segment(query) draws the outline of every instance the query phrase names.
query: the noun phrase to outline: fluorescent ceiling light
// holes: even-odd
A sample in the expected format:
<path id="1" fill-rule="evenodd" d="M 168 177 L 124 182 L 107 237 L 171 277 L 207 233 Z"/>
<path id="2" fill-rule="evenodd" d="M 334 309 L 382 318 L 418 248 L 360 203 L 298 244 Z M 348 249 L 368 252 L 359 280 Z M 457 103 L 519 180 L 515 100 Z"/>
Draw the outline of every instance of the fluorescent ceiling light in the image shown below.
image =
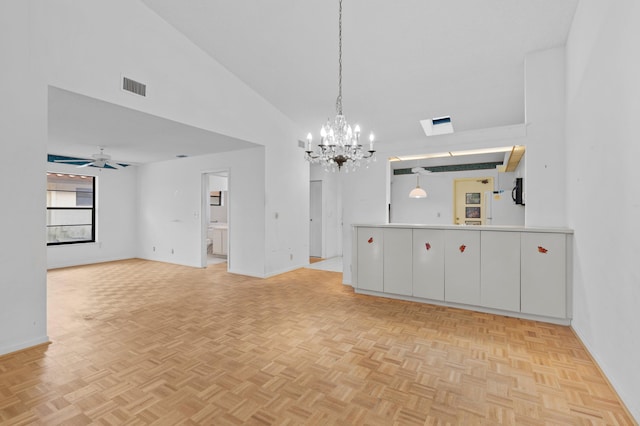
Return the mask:
<path id="1" fill-rule="evenodd" d="M 475 155 L 479 154 L 487 154 L 505 152 L 511 152 L 514 146 L 507 146 L 505 147 L 500 147 L 480 149 L 470 150 L 451 152 L 452 157 L 453 156 Z"/>
<path id="2" fill-rule="evenodd" d="M 427 154 L 414 155 L 402 156 L 396 156 L 389 159 L 391 161 L 405 161 L 425 159 L 434 158 L 451 157 L 451 153 L 447 152 L 443 152 L 445 153 Z"/>
<path id="3" fill-rule="evenodd" d="M 514 147 L 512 146 L 506 146 L 504 147 L 499 147 L 479 149 L 460 151 L 444 152 L 432 154 L 425 154 L 401 156 L 390 157 L 388 161 L 406 161 L 427 159 L 436 158 L 451 157 L 471 155 L 484 154 L 496 153 L 505 152 L 511 152 Z"/>

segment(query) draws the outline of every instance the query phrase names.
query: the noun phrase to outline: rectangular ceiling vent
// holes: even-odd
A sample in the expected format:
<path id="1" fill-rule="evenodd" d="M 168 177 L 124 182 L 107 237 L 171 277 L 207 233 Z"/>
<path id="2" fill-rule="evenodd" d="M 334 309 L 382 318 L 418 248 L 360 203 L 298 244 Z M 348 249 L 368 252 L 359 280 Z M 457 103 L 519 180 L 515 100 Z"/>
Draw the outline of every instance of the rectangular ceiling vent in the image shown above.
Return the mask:
<path id="1" fill-rule="evenodd" d="M 420 122 L 426 135 L 429 136 L 439 135 L 452 133 L 454 132 L 452 122 L 450 116 L 445 116 L 441 117 L 435 118 L 430 119 L 422 120 Z"/>
<path id="2" fill-rule="evenodd" d="M 144 84 L 128 78 L 123 76 L 122 90 L 130 92 L 144 97 L 146 97 L 146 85 Z"/>

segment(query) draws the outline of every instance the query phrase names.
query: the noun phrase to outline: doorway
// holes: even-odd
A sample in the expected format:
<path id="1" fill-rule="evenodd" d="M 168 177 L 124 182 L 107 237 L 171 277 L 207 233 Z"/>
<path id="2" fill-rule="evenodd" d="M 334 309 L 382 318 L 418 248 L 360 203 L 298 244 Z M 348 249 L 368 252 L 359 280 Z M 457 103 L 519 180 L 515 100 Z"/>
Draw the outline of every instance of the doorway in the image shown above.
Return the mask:
<path id="1" fill-rule="evenodd" d="M 490 217 L 487 211 L 490 201 L 487 201 L 486 193 L 492 193 L 494 189 L 494 182 L 493 177 L 482 177 L 478 178 L 463 178 L 454 180 L 454 211 L 453 223 L 459 225 L 485 225 Z"/>
<path id="2" fill-rule="evenodd" d="M 310 181 L 310 204 L 309 247 L 309 256 L 321 258 L 323 246 L 322 239 L 322 181 Z"/>
<path id="3" fill-rule="evenodd" d="M 230 244 L 230 211 L 231 197 L 229 189 L 229 171 L 225 170 L 203 173 L 202 185 L 203 191 L 201 238 L 201 266 L 206 267 L 213 264 L 226 263 L 229 271 L 231 261 L 229 248 Z"/>

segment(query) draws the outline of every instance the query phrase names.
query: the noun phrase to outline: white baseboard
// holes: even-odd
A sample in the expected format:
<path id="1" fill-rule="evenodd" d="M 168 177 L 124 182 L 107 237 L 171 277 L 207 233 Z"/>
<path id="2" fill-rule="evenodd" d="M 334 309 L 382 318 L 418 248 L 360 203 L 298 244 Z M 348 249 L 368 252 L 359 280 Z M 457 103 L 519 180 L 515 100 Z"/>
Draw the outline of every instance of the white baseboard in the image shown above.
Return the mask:
<path id="1" fill-rule="evenodd" d="M 621 388 L 612 377 L 608 374 L 609 368 L 597 354 L 590 345 L 588 340 L 580 333 L 578 329 L 572 326 L 572 329 L 583 345 L 587 350 L 589 354 L 596 364 L 619 398 L 625 406 L 626 411 L 632 416 L 637 423 L 640 423 L 640 404 L 638 404 L 638 395 L 628 395 L 618 389 Z"/>
<path id="2" fill-rule="evenodd" d="M 18 343 L 9 344 L 0 346 L 0 356 L 23 350 L 31 347 L 50 342 L 48 336 L 44 335 L 37 338 L 32 339 Z"/>

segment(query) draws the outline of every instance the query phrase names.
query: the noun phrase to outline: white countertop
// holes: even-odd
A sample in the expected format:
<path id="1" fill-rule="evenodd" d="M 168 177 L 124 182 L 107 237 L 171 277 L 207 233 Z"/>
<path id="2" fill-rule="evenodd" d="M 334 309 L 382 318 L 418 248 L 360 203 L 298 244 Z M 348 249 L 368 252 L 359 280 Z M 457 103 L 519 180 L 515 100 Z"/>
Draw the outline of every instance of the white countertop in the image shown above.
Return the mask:
<path id="1" fill-rule="evenodd" d="M 228 224 L 226 223 L 220 223 L 212 222 L 214 223 L 210 223 L 209 228 L 212 229 L 222 229 L 227 230 L 228 228 Z"/>
<path id="2" fill-rule="evenodd" d="M 439 225 L 417 224 L 406 224 L 394 223 L 392 224 L 353 224 L 352 227 L 364 227 L 387 228 L 401 228 L 424 229 L 436 229 L 467 230 L 503 231 L 512 232 L 533 232 L 556 233 L 573 234 L 573 230 L 568 228 L 556 227 L 533 227 L 511 226 L 485 225 Z"/>

